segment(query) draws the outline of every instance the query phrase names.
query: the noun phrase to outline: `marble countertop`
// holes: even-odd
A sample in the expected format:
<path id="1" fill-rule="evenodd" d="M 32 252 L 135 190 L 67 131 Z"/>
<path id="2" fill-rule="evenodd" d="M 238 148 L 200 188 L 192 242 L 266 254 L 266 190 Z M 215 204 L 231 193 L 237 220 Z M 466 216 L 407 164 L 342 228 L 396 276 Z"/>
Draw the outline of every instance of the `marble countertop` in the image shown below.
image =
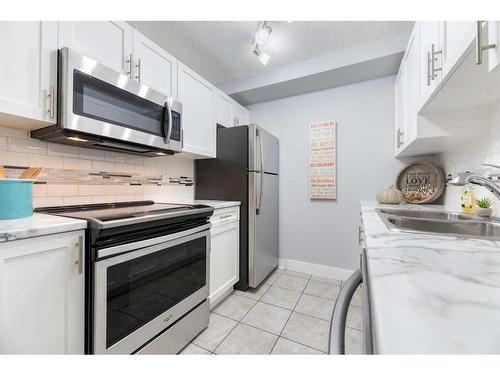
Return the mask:
<path id="1" fill-rule="evenodd" d="M 87 221 L 57 216 L 35 213 L 34 213 L 32 217 L 12 220 L 0 220 L 0 242 L 4 242 L 53 234 L 77 230 L 85 229 L 87 225 Z"/>
<path id="2" fill-rule="evenodd" d="M 198 204 L 207 205 L 212 207 L 215 209 L 219 209 L 229 207 L 238 206 L 242 203 L 238 201 L 233 201 L 211 200 L 183 200 L 185 201 L 165 202 L 166 203 L 188 204 Z"/>
<path id="3" fill-rule="evenodd" d="M 361 202 L 362 217 L 366 240 L 366 252 L 374 349 L 379 354 L 427 354 L 500 353 L 500 242 L 438 235 L 397 232 L 389 230 L 374 209 L 385 206 L 372 202 Z M 445 207 L 432 205 L 426 206 L 405 205 L 404 208 L 431 210 L 445 210 Z"/>

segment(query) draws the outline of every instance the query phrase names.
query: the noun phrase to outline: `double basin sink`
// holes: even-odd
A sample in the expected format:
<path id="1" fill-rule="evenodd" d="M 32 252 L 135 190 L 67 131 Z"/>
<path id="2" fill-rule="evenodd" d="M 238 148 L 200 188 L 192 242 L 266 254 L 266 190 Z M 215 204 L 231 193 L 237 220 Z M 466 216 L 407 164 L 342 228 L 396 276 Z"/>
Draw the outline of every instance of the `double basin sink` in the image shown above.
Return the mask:
<path id="1" fill-rule="evenodd" d="M 396 231 L 401 231 L 417 233 L 423 233 L 475 238 L 494 240 L 500 240 L 500 220 L 486 218 L 482 218 L 475 216 L 443 211 L 436 211 L 413 209 L 397 209 L 381 208 L 376 210 L 389 229 Z"/>

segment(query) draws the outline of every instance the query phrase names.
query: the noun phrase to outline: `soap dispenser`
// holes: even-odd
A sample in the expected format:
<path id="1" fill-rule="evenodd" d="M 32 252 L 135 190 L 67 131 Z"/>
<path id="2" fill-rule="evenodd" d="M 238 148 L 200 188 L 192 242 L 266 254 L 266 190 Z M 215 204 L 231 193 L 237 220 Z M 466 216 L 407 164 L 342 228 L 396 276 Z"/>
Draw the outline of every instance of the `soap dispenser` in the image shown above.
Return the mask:
<path id="1" fill-rule="evenodd" d="M 461 210 L 463 214 L 473 215 L 475 212 L 475 201 L 473 189 L 471 184 L 469 183 L 465 185 L 464 185 L 461 191 L 460 200 L 461 198 Z"/>

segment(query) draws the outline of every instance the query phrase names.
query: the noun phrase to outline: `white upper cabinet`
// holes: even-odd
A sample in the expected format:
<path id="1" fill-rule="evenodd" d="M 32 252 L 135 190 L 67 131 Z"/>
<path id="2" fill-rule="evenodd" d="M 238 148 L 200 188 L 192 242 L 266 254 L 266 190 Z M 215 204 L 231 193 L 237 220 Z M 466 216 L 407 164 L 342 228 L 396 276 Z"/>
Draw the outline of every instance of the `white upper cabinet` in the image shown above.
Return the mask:
<path id="1" fill-rule="evenodd" d="M 417 137 L 417 114 L 419 107 L 421 95 L 421 81 L 420 77 L 421 67 L 421 51 L 420 46 L 421 40 L 420 25 L 417 24 L 410 38 L 408 49 L 404 58 L 406 66 L 406 83 L 405 87 L 406 91 L 405 99 L 406 103 L 406 122 L 405 139 L 410 142 Z"/>
<path id="2" fill-rule="evenodd" d="M 215 122 L 226 127 L 230 127 L 234 126 L 233 119 L 233 100 L 227 95 L 219 90 L 215 90 Z"/>
<path id="3" fill-rule="evenodd" d="M 417 106 L 420 101 L 421 83 L 420 77 L 421 75 L 421 48 L 420 44 L 421 40 L 420 28 L 419 24 L 416 24 L 412 33 L 406 50 L 401 63 L 400 70 L 395 83 L 395 106 L 396 148 L 396 154 L 410 142 L 417 137 Z"/>
<path id="4" fill-rule="evenodd" d="M 449 72 L 453 70 L 460 61 L 461 57 L 464 57 L 464 53 L 475 39 L 475 33 L 476 21 L 440 21 L 441 27 L 442 51 L 442 70 L 443 76 L 446 76 Z"/>
<path id="5" fill-rule="evenodd" d="M 214 113 L 214 100 L 216 88 L 195 72 L 180 62 L 178 64 L 178 98 L 183 106 L 182 118 L 183 136 L 183 153 L 189 154 L 189 156 L 205 158 L 212 158 L 216 157 L 216 123 Z"/>
<path id="6" fill-rule="evenodd" d="M 84 230 L 53 235 L 0 243 L 0 316 L 0 353 L 7 354 L 84 354 Z"/>
<path id="7" fill-rule="evenodd" d="M 406 78 L 406 64 L 401 64 L 395 83 L 395 146 L 396 154 L 398 154 L 399 150 L 404 146 L 405 140 L 404 141 L 406 122 Z"/>
<path id="8" fill-rule="evenodd" d="M 0 59 L 0 120 L 3 125 L 20 127 L 28 129 L 56 123 L 56 103 L 55 97 L 57 86 L 57 22 L 28 21 L 24 22 L 11 22 L 1 21 L 0 26 L 0 50 L 2 51 Z"/>
<path id="9" fill-rule="evenodd" d="M 130 60 L 132 52 L 132 34 L 133 30 L 131 26 L 124 22 L 108 21 L 64 21 L 59 23 L 59 48 L 68 47 L 73 49 L 86 56 L 90 57 L 107 66 L 117 71 L 128 75 L 133 64 Z"/>
<path id="10" fill-rule="evenodd" d="M 233 108 L 233 122 L 234 126 L 245 125 L 249 124 L 250 120 L 249 111 L 238 103 L 234 101 Z"/>
<path id="11" fill-rule="evenodd" d="M 177 59 L 168 53 L 156 44 L 134 29 L 133 34 L 133 77 L 143 83 L 165 94 L 177 98 Z"/>

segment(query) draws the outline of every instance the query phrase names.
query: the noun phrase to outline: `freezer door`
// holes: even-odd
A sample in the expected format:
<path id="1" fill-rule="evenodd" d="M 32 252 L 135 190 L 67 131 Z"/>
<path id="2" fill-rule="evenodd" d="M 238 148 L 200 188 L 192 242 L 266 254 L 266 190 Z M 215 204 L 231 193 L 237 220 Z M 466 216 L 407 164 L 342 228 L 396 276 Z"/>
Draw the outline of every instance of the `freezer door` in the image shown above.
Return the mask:
<path id="1" fill-rule="evenodd" d="M 250 186 L 249 193 L 250 194 L 249 205 L 249 287 L 256 288 L 278 264 L 278 252 L 279 238 L 278 240 L 279 207 L 278 198 L 279 200 L 278 186 L 279 176 L 266 173 L 251 172 L 249 175 Z"/>
<path id="2" fill-rule="evenodd" d="M 278 174 L 279 172 L 279 139 L 270 133 L 254 124 L 249 124 L 249 171 L 256 171 L 260 172 L 262 170 L 267 173 Z"/>

